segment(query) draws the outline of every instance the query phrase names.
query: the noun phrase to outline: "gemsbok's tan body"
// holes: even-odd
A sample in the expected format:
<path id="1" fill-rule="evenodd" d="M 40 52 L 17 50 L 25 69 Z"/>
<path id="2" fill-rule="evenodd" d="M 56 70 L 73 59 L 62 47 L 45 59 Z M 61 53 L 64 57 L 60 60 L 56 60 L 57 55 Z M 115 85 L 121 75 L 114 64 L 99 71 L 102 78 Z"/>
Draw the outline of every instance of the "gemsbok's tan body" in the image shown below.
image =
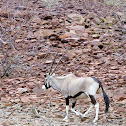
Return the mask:
<path id="1" fill-rule="evenodd" d="M 69 99 L 72 98 L 72 104 L 71 111 L 75 113 L 77 114 L 75 115 L 80 115 L 81 117 L 85 117 L 92 108 L 94 105 L 96 109 L 96 113 L 95 118 L 93 122 L 97 121 L 98 119 L 99 105 L 95 98 L 96 94 L 96 93 L 100 87 L 101 87 L 103 94 L 104 99 L 106 106 L 105 112 L 108 112 L 109 104 L 109 99 L 107 95 L 104 90 L 100 81 L 94 77 L 85 77 L 87 78 L 82 77 L 78 77 L 73 74 L 69 74 L 65 76 L 55 76 L 54 71 L 51 73 L 52 65 L 50 71 L 49 73 L 45 75 L 45 83 L 42 87 L 42 89 L 47 89 L 51 87 L 56 90 L 60 92 L 64 97 L 66 101 L 66 118 L 65 116 L 64 120 L 67 120 L 69 115 Z M 83 114 L 74 110 L 75 105 L 76 105 L 76 100 L 85 98 L 88 97 L 91 99 L 91 105 L 87 111 Z M 55 59 L 53 60 L 52 66 L 55 60 Z"/>

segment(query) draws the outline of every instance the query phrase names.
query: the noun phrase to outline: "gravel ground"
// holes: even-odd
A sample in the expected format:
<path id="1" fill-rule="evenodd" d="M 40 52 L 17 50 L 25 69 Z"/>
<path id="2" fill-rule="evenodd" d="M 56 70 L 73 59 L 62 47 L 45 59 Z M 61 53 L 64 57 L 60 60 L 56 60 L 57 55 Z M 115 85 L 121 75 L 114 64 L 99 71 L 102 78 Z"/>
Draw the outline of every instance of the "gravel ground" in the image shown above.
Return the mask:
<path id="1" fill-rule="evenodd" d="M 59 101 L 48 104 L 40 104 L 36 103 L 32 104 L 26 104 L 20 103 L 16 104 L 6 103 L 0 103 L 0 121 L 1 125 L 0 126 L 11 126 L 9 125 L 18 126 L 44 126 L 48 125 L 57 126 L 68 126 L 66 125 L 73 126 L 79 126 L 83 125 L 94 126 L 108 126 L 106 125 L 113 126 L 117 126 L 122 125 L 120 126 L 125 126 L 126 122 L 126 118 L 120 113 L 120 115 L 115 113 L 109 112 L 109 113 L 105 115 L 104 113 L 105 112 L 100 110 L 99 115 L 99 121 L 95 123 L 92 123 L 92 121 L 94 117 L 94 112 L 92 112 L 85 118 L 83 118 L 83 119 L 71 112 L 70 113 L 70 118 L 68 122 L 65 122 L 62 120 L 65 115 L 65 105 L 61 103 L 63 102 L 56 103 Z M 76 109 L 82 111 L 83 113 L 83 110 L 82 103 L 78 105 L 77 105 Z M 84 108 L 85 110 L 88 104 L 89 107 L 88 102 L 87 104 Z M 40 114 L 38 116 L 37 113 L 34 111 L 36 111 Z M 94 111 L 93 109 L 92 111 Z M 111 111 L 111 108 L 110 109 Z"/>

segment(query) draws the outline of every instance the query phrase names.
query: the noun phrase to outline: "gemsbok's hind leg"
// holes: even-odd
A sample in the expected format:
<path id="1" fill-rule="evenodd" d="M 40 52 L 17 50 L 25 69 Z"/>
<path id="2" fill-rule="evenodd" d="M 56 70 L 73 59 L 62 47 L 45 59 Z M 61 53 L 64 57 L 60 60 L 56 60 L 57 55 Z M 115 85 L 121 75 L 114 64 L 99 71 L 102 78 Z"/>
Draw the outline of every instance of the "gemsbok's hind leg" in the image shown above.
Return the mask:
<path id="1" fill-rule="evenodd" d="M 83 115 L 82 117 L 85 117 L 90 111 L 93 107 L 94 105 L 96 109 L 96 111 L 95 120 L 94 118 L 93 122 L 96 122 L 98 119 L 99 105 L 99 103 L 97 103 L 95 97 L 93 95 L 89 95 L 90 99 L 91 99 L 91 103 L 92 103 L 89 108 Z"/>
<path id="2" fill-rule="evenodd" d="M 97 103 L 95 104 L 96 112 L 95 119 L 92 121 L 95 122 L 99 119 L 98 118 L 99 106 L 99 103 Z"/>
<path id="3" fill-rule="evenodd" d="M 94 105 L 92 104 L 91 104 L 87 111 L 81 116 L 84 117 L 90 112 L 91 108 L 92 109 Z"/>
<path id="4" fill-rule="evenodd" d="M 73 112 L 77 115 L 82 116 L 83 114 L 75 110 L 74 108 L 76 104 L 76 101 L 78 100 L 72 99 L 72 103 L 71 110 Z"/>
<path id="5" fill-rule="evenodd" d="M 92 121 L 95 122 L 99 119 L 98 118 L 99 107 L 99 103 L 97 103 L 94 95 L 89 95 L 90 99 L 91 99 L 91 103 L 95 106 L 96 112 L 95 119 Z"/>

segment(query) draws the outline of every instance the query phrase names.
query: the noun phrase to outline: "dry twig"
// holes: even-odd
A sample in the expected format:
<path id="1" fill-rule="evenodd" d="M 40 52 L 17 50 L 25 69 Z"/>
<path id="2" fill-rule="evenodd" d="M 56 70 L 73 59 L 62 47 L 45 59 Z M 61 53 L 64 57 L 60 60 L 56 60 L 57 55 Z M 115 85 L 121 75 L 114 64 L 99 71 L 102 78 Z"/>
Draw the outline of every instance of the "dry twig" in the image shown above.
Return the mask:
<path id="1" fill-rule="evenodd" d="M 37 112 L 36 108 L 33 106 L 32 110 L 35 115 L 36 113 L 36 116 L 43 119 L 44 122 L 45 120 L 46 124 L 47 122 L 49 126 L 51 126 L 51 121 L 47 120 Z"/>

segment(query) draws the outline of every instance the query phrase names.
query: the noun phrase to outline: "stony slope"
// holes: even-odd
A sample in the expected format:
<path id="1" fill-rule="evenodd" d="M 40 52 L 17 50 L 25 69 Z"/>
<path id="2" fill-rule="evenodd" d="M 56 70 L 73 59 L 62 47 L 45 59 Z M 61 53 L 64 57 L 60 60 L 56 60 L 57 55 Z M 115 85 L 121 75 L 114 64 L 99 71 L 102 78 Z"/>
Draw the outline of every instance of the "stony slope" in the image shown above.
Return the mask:
<path id="1" fill-rule="evenodd" d="M 59 1 L 58 7 L 56 4 L 53 8 L 47 8 L 43 2 L 34 0 L 26 2 L 20 2 L 17 0 L 15 3 L 11 0 L 9 10 L 6 9 L 7 3 L 2 1 L 0 15 L 1 27 L 0 31 L 3 36 L 1 40 L 2 40 L 0 57 L 4 65 L 6 66 L 7 60 L 10 65 L 9 77 L 2 77 L 0 85 L 0 96 L 1 100 L 0 107 L 0 117 L 1 115 L 0 123 L 7 126 L 12 125 L 28 125 L 32 126 L 47 125 L 50 119 L 52 125 L 86 125 L 93 125 L 92 122 L 94 115 L 93 111 L 87 118 L 82 119 L 70 112 L 70 121 L 67 123 L 62 121 L 62 119 L 65 115 L 65 103 L 63 97 L 58 92 L 51 89 L 45 92 L 41 90 L 41 87 L 44 82 L 44 75 L 49 69 L 56 52 L 59 54 L 56 61 L 55 66 L 66 49 L 66 48 L 70 48 L 65 56 L 61 61 L 56 71 L 55 70 L 56 75 L 65 75 L 71 73 L 71 72 L 78 76 L 95 76 L 102 82 L 105 90 L 109 96 L 111 103 L 110 109 L 107 115 L 104 114 L 104 105 L 103 98 L 100 91 L 97 97 L 100 107 L 99 120 L 95 125 L 125 125 L 126 121 L 125 111 L 126 109 L 125 103 L 126 103 L 126 34 L 126 22 L 122 10 L 116 9 L 114 6 L 115 11 L 103 3 L 99 2 L 89 2 L 85 0 L 85 2 L 77 0 L 67 1 Z M 84 112 L 90 104 L 89 100 L 79 100 L 76 108 L 80 111 Z M 35 107 L 41 116 L 43 117 L 37 118 L 33 111 Z M 0 67 L 2 71 L 2 64 Z"/>

